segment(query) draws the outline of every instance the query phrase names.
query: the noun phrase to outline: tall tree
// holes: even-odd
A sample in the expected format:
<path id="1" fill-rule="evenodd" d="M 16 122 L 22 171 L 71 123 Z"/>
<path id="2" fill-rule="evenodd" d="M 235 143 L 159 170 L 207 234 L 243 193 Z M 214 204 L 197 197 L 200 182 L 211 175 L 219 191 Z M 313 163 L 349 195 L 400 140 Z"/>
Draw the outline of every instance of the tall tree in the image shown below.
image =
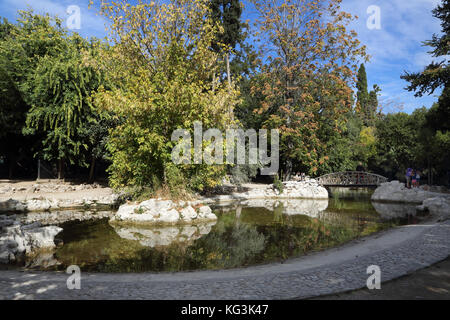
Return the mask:
<path id="1" fill-rule="evenodd" d="M 222 28 L 222 30 L 216 34 L 216 38 L 213 44 L 213 49 L 217 52 L 225 51 L 225 55 L 227 76 L 229 86 L 231 86 L 230 53 L 242 39 L 241 21 L 240 19 L 242 12 L 241 2 L 238 0 L 211 0 L 210 4 L 211 10 L 211 15 L 214 21 L 220 24 Z"/>
<path id="2" fill-rule="evenodd" d="M 233 109 L 236 102 L 236 93 L 225 84 L 220 84 L 214 90 L 210 80 L 212 74 L 218 70 L 216 63 L 218 54 L 211 49 L 211 44 L 216 37 L 217 27 L 210 15 L 209 0 L 173 0 L 161 2 L 147 2 L 141 1 L 136 5 L 131 5 L 126 1 L 102 1 L 101 13 L 111 19 L 111 35 L 110 42 L 114 44 L 99 61 L 100 67 L 107 70 L 117 86 L 99 93 L 96 99 L 104 108 L 112 111 L 118 117 L 123 119 L 122 123 L 111 132 L 108 148 L 111 153 L 110 182 L 113 187 L 133 186 L 158 188 L 159 183 L 165 184 L 169 189 L 180 188 L 189 188 L 200 190 L 214 186 L 219 182 L 225 171 L 223 166 L 202 164 L 195 165 L 191 163 L 176 165 L 172 162 L 171 153 L 176 143 L 171 140 L 172 134 L 176 129 L 184 129 L 193 132 L 195 120 L 202 122 L 204 127 L 224 129 L 229 122 L 227 110 Z"/>
<path id="3" fill-rule="evenodd" d="M 369 98 L 368 88 L 367 77 L 365 66 L 362 62 L 359 68 L 357 76 L 357 85 L 356 83 L 357 91 L 357 103 L 361 113 L 365 113 L 367 105 Z"/>
<path id="4" fill-rule="evenodd" d="M 433 50 L 429 52 L 434 58 L 441 57 L 443 59 L 439 62 L 433 62 L 427 66 L 423 72 L 418 72 L 414 73 L 406 72 L 401 78 L 411 83 L 406 89 L 409 91 L 415 91 L 416 96 L 420 97 L 427 93 L 432 94 L 438 87 L 445 88 L 449 87 L 450 81 L 450 63 L 446 58 L 450 53 L 450 0 L 443 0 L 441 4 L 437 6 L 437 8 L 433 10 L 433 16 L 441 20 L 442 34 L 441 36 L 434 34 L 431 40 L 425 41 L 424 45 L 433 48 Z"/>
<path id="5" fill-rule="evenodd" d="M 378 95 L 381 90 L 378 85 L 374 84 L 373 86 L 373 90 L 369 91 L 368 99 L 366 107 L 366 125 L 369 126 L 374 126 L 375 124 L 376 117 L 379 107 Z"/>
<path id="6" fill-rule="evenodd" d="M 26 114 L 29 108 L 23 99 L 13 75 L 10 71 L 11 66 L 8 53 L 9 43 L 13 41 L 16 27 L 5 19 L 0 24 L 0 129 L 0 156 L 8 169 L 7 178 L 12 179 L 15 175 L 15 170 L 18 166 L 16 164 L 25 160 L 27 162 L 24 168 L 28 166 L 30 161 L 29 152 L 33 142 L 22 135 L 22 129 L 25 125 Z"/>
<path id="7" fill-rule="evenodd" d="M 341 123 L 345 120 L 343 115 L 351 110 L 353 103 L 351 86 L 356 73 L 358 59 L 366 58 L 365 47 L 360 45 L 355 32 L 346 29 L 353 16 L 340 10 L 340 0 L 324 1 L 290 0 L 279 2 L 271 0 L 252 1 L 259 15 L 257 21 L 259 28 L 258 37 L 265 39 L 265 44 L 261 48 L 267 63 L 263 68 L 261 88 L 253 88 L 264 97 L 260 106 L 255 112 L 264 117 L 264 126 L 280 129 L 281 138 L 282 168 L 284 179 L 288 179 L 294 169 L 315 173 L 329 159 L 327 152 L 330 134 L 337 132 Z"/>
<path id="8" fill-rule="evenodd" d="M 435 58 L 441 57 L 441 61 L 434 61 L 425 67 L 424 71 L 412 73 L 406 72 L 400 77 L 410 83 L 406 88 L 409 91 L 414 91 L 416 97 L 420 97 L 426 94 L 433 94 L 438 87 L 443 89 L 438 102 L 431 108 L 427 118 L 427 126 L 435 135 L 435 142 L 445 149 L 435 148 L 441 156 L 439 157 L 429 157 L 429 162 L 428 166 L 431 172 L 432 163 L 447 162 L 444 166 L 448 172 L 444 173 L 450 177 L 450 172 L 448 169 L 448 162 L 450 158 L 450 154 L 446 146 L 450 140 L 450 61 L 448 57 L 450 53 L 450 0 L 443 0 L 433 11 L 433 16 L 441 20 L 441 25 L 442 35 L 433 35 L 431 40 L 425 41 L 424 45 L 433 48 L 429 53 Z M 441 154 L 440 150 L 447 150 L 445 154 Z"/>
<path id="9" fill-rule="evenodd" d="M 373 126 L 374 124 L 375 117 L 378 107 L 378 94 L 381 89 L 375 84 L 370 92 L 368 92 L 368 85 L 366 69 L 364 64 L 361 64 L 357 75 L 357 85 L 356 83 L 357 91 L 357 112 L 361 115 L 364 125 L 369 126 Z"/>
<path id="10" fill-rule="evenodd" d="M 6 58 L 7 63 L 6 70 L 18 89 L 22 98 L 30 107 L 27 113 L 26 122 L 27 126 L 23 130 L 24 134 L 34 135 L 41 143 L 38 153 L 46 160 L 58 160 L 58 177 L 63 179 L 66 162 L 79 165 L 87 165 L 82 151 L 88 148 L 87 144 L 80 138 L 78 131 L 82 124 L 95 121 L 99 118 L 99 114 L 91 102 L 90 96 L 99 86 L 104 84 L 104 73 L 86 65 L 85 61 L 87 57 L 97 50 L 99 43 L 95 39 L 90 43 L 76 34 L 69 35 L 68 30 L 62 28 L 62 20 L 46 15 L 35 14 L 31 10 L 20 12 L 20 17 L 11 37 L 2 44 L 1 52 Z"/>

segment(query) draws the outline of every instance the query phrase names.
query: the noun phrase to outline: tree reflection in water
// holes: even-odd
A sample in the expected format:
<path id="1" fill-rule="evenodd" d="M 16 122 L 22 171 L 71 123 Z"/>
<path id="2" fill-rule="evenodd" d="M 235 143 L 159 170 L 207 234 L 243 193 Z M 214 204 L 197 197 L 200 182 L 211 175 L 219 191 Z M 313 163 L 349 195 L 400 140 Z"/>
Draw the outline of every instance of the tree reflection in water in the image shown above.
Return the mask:
<path id="1" fill-rule="evenodd" d="M 300 256 L 310 252 L 329 248 L 400 223 L 398 220 L 383 221 L 368 200 L 358 201 L 331 199 L 329 201 L 305 200 L 256 200 L 217 206 L 213 209 L 219 218 L 216 223 L 167 227 L 111 226 L 106 219 L 102 220 L 65 223 L 60 238 L 64 241 L 64 245 L 56 250 L 55 257 L 61 265 L 50 268 L 64 270 L 68 265 L 77 264 L 85 271 L 122 272 L 173 271 L 232 268 L 264 263 L 282 261 L 290 257 Z"/>

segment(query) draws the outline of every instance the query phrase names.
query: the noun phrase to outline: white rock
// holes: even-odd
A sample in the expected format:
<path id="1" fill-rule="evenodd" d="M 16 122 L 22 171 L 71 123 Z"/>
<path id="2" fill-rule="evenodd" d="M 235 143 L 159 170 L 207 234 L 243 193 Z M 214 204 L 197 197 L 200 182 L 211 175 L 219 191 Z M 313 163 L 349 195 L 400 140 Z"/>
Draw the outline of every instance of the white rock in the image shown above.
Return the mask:
<path id="1" fill-rule="evenodd" d="M 6 263 L 15 261 L 17 255 L 28 254 L 35 250 L 43 248 L 51 248 L 55 246 L 54 242 L 54 238 L 58 233 L 62 231 L 62 228 L 54 226 L 50 226 L 42 227 L 39 222 L 25 225 L 21 225 L 19 221 L 15 220 L 12 224 L 2 227 L 0 235 L 0 263 Z M 7 219 L 2 218 L 1 221 L 5 221 Z"/>
<path id="2" fill-rule="evenodd" d="M 437 197 L 433 198 L 429 198 L 423 201 L 422 205 L 417 208 L 420 210 L 428 210 L 432 215 L 440 217 L 444 219 L 448 219 L 450 216 L 450 198 L 440 197 Z"/>
<path id="3" fill-rule="evenodd" d="M 32 250 L 39 248 L 51 248 L 55 246 L 54 241 L 54 237 L 64 229 L 56 226 L 45 226 L 47 227 L 42 227 L 29 229 L 25 231 L 25 235 Z"/>
<path id="4" fill-rule="evenodd" d="M 249 199 L 264 199 L 268 198 L 283 199 L 328 199 L 328 192 L 324 187 L 320 186 L 316 180 L 312 179 L 306 181 L 291 181 L 283 182 L 283 191 L 281 194 L 273 185 L 269 185 L 259 188 L 253 188 L 246 192 L 240 193 L 234 193 L 229 196 L 218 196 L 213 199 L 219 201 L 228 201 L 236 199 L 242 200 Z"/>
<path id="5" fill-rule="evenodd" d="M 58 206 L 50 201 L 51 200 L 45 199 L 41 200 L 35 199 L 31 199 L 33 200 L 26 200 L 24 205 L 28 211 L 45 211 L 51 209 L 51 208 L 56 206 L 57 207 Z"/>
<path id="6" fill-rule="evenodd" d="M 180 222 L 181 218 L 180 215 L 177 210 L 173 209 L 172 209 L 168 211 L 160 214 L 160 219 L 159 217 L 158 222 L 169 223 L 176 223 Z"/>
<path id="7" fill-rule="evenodd" d="M 376 189 L 371 198 L 374 201 L 385 201 L 407 203 L 414 203 L 421 204 L 425 199 L 442 196 L 444 195 L 440 193 L 426 191 L 422 189 L 418 188 L 414 188 L 410 189 L 406 188 L 404 184 L 397 181 L 393 181 L 391 182 L 383 183 Z"/>
<path id="8" fill-rule="evenodd" d="M 181 217 L 184 221 L 191 221 L 197 218 L 197 214 L 195 210 L 190 206 L 186 206 L 188 207 L 183 208 L 180 213 Z"/>
<path id="9" fill-rule="evenodd" d="M 176 203 L 170 200 L 154 199 L 150 199 L 138 204 L 126 204 L 122 205 L 112 219 L 112 221 L 139 222 L 176 224 L 181 223 L 187 223 L 192 221 L 201 219 L 204 220 L 214 220 L 218 218 L 209 210 L 205 209 L 203 215 L 199 215 L 192 206 L 188 205 L 183 208 L 180 207 L 180 204 L 188 204 L 184 202 L 180 203 Z"/>

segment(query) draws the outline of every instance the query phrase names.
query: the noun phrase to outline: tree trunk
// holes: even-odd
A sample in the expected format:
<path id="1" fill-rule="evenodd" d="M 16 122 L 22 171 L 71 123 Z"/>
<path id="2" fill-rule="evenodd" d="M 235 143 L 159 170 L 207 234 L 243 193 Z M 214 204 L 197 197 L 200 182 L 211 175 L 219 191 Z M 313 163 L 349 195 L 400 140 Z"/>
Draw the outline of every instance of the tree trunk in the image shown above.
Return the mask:
<path id="1" fill-rule="evenodd" d="M 231 74 L 230 67 L 229 54 L 227 51 L 226 56 L 227 71 L 227 75 L 229 88 L 231 88 Z"/>
<path id="2" fill-rule="evenodd" d="M 283 181 L 289 181 L 291 177 L 292 173 L 292 162 L 289 158 L 287 161 L 286 159 L 286 167 L 284 173 Z"/>
<path id="3" fill-rule="evenodd" d="M 431 183 L 430 181 L 430 186 L 434 185 L 433 184 L 433 165 L 431 164 L 431 160 L 430 162 L 430 179 Z"/>
<path id="4" fill-rule="evenodd" d="M 8 179 L 11 180 L 13 179 L 14 167 L 15 163 L 15 159 L 14 157 L 10 157 L 9 160 L 9 166 L 8 175 Z"/>
<path id="5" fill-rule="evenodd" d="M 58 159 L 58 178 L 59 180 L 64 179 L 64 159 Z"/>
<path id="6" fill-rule="evenodd" d="M 433 183 L 432 170 L 431 160 L 429 156 L 428 159 L 428 184 L 430 187 Z"/>
<path id="7" fill-rule="evenodd" d="M 89 179 L 88 178 L 88 183 L 92 183 L 94 182 L 95 168 L 96 161 L 95 157 L 92 157 L 90 168 Z"/>
<path id="8" fill-rule="evenodd" d="M 231 78 L 230 63 L 229 54 L 227 51 L 226 55 L 226 59 L 227 75 L 228 85 L 229 91 L 231 88 Z M 231 121 L 234 121 L 234 116 L 233 111 L 230 106 L 229 112 L 229 116 Z"/>

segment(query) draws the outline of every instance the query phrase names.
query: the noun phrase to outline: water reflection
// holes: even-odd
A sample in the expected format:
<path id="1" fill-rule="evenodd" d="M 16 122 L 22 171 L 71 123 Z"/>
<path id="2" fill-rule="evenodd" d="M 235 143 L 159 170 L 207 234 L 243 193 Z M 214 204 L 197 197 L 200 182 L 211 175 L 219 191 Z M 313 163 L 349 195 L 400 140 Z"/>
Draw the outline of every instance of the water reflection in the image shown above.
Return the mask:
<path id="1" fill-rule="evenodd" d="M 135 227 L 112 225 L 115 231 L 119 236 L 121 238 L 129 240 L 137 240 L 142 246 L 151 247 L 169 246 L 174 243 L 180 244 L 183 243 L 189 244 L 207 234 L 211 231 L 211 228 L 217 223 L 214 221 L 212 222 L 204 223 L 197 225 L 174 226 L 152 227 L 145 228 L 143 227 Z"/>
<path id="2" fill-rule="evenodd" d="M 253 200 L 215 206 L 213 210 L 218 216 L 218 220 L 207 224 L 161 227 L 123 226 L 111 225 L 107 219 L 86 221 L 76 221 L 63 224 L 64 231 L 58 235 L 65 244 L 57 248 L 54 256 L 58 262 L 48 269 L 64 270 L 68 266 L 74 264 L 79 265 L 83 271 L 122 272 L 167 271 L 176 271 L 232 268 L 285 260 L 290 257 L 297 257 L 309 252 L 321 250 L 339 245 L 353 239 L 402 223 L 394 214 L 377 213 L 369 200 L 353 200 L 333 198 L 328 200 Z M 389 218 L 388 222 L 379 218 Z M 388 207 L 385 212 L 392 212 Z"/>
<path id="3" fill-rule="evenodd" d="M 215 207 L 223 212 L 236 211 L 236 215 L 239 216 L 243 208 L 259 208 L 275 212 L 276 211 L 288 215 L 305 215 L 311 217 L 318 217 L 320 213 L 326 210 L 328 206 L 328 199 L 315 200 L 303 199 L 275 200 L 273 199 L 253 199 L 230 204 L 226 204 L 218 205 Z"/>
<path id="4" fill-rule="evenodd" d="M 372 205 L 375 209 L 382 219 L 388 220 L 398 218 L 405 218 L 409 216 L 415 216 L 417 211 L 416 208 L 417 204 L 409 204 L 401 203 L 403 204 L 395 203 L 390 203 L 372 202 Z"/>
<path id="5" fill-rule="evenodd" d="M 58 266 L 62 263 L 57 260 L 57 259 L 52 251 L 43 251 L 38 254 L 28 258 L 26 262 L 26 267 L 30 269 L 44 269 L 53 268 Z"/>

